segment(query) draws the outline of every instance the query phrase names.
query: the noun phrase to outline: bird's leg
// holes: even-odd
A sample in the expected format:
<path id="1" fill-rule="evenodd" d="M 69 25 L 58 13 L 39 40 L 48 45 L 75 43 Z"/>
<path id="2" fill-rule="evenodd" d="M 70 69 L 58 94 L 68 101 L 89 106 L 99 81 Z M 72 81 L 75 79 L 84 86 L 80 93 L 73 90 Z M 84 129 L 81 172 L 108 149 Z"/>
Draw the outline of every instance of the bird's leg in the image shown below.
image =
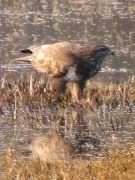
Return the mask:
<path id="1" fill-rule="evenodd" d="M 73 88 L 71 93 L 72 95 L 72 99 L 74 102 L 78 102 L 83 96 L 83 92 L 86 82 L 84 81 L 80 82 L 78 82 L 73 84 Z"/>
<path id="2" fill-rule="evenodd" d="M 50 89 L 53 93 L 54 95 L 55 101 L 60 101 L 61 99 L 61 94 L 62 96 L 65 92 L 66 88 L 66 81 L 62 78 L 51 78 L 50 81 Z"/>

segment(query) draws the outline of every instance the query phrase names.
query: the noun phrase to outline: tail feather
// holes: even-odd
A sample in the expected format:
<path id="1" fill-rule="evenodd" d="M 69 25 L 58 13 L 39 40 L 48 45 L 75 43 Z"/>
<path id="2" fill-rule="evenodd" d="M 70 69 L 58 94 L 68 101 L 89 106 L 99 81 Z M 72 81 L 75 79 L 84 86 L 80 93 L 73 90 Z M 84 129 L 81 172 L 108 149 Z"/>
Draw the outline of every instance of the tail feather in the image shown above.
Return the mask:
<path id="1" fill-rule="evenodd" d="M 23 57 L 15 59 L 14 61 L 21 63 L 31 63 L 32 59 L 32 57 L 30 56 L 25 56 L 27 57 Z"/>
<path id="2" fill-rule="evenodd" d="M 28 48 L 24 49 L 23 50 L 22 48 L 21 53 L 27 54 L 31 54 L 35 52 L 39 47 L 36 45 L 34 45 Z"/>
<path id="3" fill-rule="evenodd" d="M 20 53 L 30 54 L 34 53 L 30 50 L 28 49 L 24 49 L 20 51 L 22 52 Z"/>

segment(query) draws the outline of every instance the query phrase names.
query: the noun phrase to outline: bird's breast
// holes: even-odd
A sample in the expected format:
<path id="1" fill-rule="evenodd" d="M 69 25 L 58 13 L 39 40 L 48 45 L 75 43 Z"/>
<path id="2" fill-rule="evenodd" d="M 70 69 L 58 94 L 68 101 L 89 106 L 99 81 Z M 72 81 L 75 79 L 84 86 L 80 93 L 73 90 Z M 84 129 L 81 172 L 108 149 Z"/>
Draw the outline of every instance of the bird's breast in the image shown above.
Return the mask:
<path id="1" fill-rule="evenodd" d="M 72 66 L 74 67 L 70 67 L 67 72 L 65 76 L 65 79 L 68 81 L 78 81 L 79 79 L 79 77 L 76 72 L 76 66 Z"/>

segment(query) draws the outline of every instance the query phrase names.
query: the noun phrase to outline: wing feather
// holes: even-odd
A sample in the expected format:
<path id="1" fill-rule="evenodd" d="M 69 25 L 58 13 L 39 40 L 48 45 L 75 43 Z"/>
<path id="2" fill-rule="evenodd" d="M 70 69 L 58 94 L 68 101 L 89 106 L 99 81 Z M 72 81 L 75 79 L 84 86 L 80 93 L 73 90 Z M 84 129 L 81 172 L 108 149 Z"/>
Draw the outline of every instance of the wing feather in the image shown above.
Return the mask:
<path id="1" fill-rule="evenodd" d="M 29 48 L 25 50 L 21 51 L 24 53 L 31 53 L 31 55 L 21 58 L 16 59 L 16 61 L 19 61 L 32 62 L 33 65 L 35 69 L 39 70 L 38 71 L 50 74 L 50 76 L 54 77 L 58 77 L 66 75 L 67 71 L 68 73 L 69 68 L 73 67 L 80 61 L 82 61 L 88 59 L 91 55 L 91 51 L 92 47 L 80 46 L 82 45 L 65 42 L 61 42 L 59 43 L 51 44 L 39 46 L 39 47 L 35 46 L 29 49 Z"/>

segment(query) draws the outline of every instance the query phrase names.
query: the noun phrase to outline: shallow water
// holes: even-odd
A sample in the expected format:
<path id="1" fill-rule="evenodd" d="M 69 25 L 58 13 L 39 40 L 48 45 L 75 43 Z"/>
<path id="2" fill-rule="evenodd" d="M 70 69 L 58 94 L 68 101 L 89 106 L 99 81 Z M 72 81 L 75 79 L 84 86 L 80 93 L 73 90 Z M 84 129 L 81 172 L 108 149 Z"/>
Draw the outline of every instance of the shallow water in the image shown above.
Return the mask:
<path id="1" fill-rule="evenodd" d="M 14 65 L 12 60 L 20 56 L 20 49 L 36 44 L 38 45 L 52 43 L 60 41 L 67 41 L 84 44 L 90 43 L 97 44 L 105 44 L 111 47 L 116 54 L 118 58 L 110 57 L 104 63 L 101 72 L 90 81 L 107 82 L 107 83 L 114 82 L 121 82 L 126 80 L 135 73 L 135 1 L 120 1 L 116 0 L 112 1 L 102 0 L 104 1 L 81 0 L 57 1 L 59 0 L 47 1 L 41 0 L 37 2 L 36 0 L 30 0 L 27 2 L 20 0 L 16 1 L 4 0 L 0 0 L 0 52 L 2 76 L 5 71 L 12 78 L 19 78 L 21 74 L 30 72 L 33 70 L 26 65 Z M 122 115 L 117 119 L 114 118 L 114 129 L 111 121 L 106 122 L 101 120 L 98 114 L 94 114 L 86 111 L 87 112 L 83 112 L 83 118 L 78 115 L 83 121 L 87 121 L 87 123 L 93 136 L 96 136 L 101 142 L 102 147 L 109 147 L 114 145 L 117 139 L 117 145 L 130 143 L 134 145 L 134 124 L 135 126 L 134 112 L 130 114 L 121 111 Z M 30 127 L 29 123 L 24 125 L 24 119 L 17 122 L 8 115 L 9 119 L 1 116 L 0 123 L 0 140 L 1 138 L 0 150 L 5 151 L 7 143 L 16 141 L 21 143 L 28 139 L 28 135 L 31 138 L 42 134 L 44 127 L 35 127 L 32 122 Z M 45 118 L 50 117 L 50 109 L 44 116 Z M 50 118 L 54 119 L 57 113 Z M 92 120 L 89 118 L 93 119 L 96 118 L 96 123 Z M 67 118 L 73 120 L 73 116 Z"/>
<path id="2" fill-rule="evenodd" d="M 76 154 L 83 154 L 89 156 L 93 156 L 100 157 L 105 155 L 110 149 L 114 148 L 123 149 L 134 146 L 135 138 L 135 134 L 134 130 L 135 124 L 135 107 L 132 107 L 132 111 L 127 107 L 120 109 L 120 107 L 113 110 L 109 110 L 108 107 L 104 106 L 97 110 L 93 110 L 84 108 L 74 108 L 69 106 L 65 109 L 61 108 L 57 108 L 57 106 L 52 107 L 54 106 L 43 109 L 31 108 L 25 107 L 22 109 L 18 109 L 18 114 L 17 119 L 14 119 L 14 111 L 5 109 L 0 119 L 0 137 L 1 141 L 0 144 L 0 148 L 1 154 L 10 151 L 16 155 L 18 154 L 22 156 L 27 155 L 27 151 L 26 151 L 33 140 L 38 137 L 39 141 L 43 134 L 51 134 L 57 130 L 58 134 L 63 136 L 66 142 L 68 142 L 74 147 Z"/>

